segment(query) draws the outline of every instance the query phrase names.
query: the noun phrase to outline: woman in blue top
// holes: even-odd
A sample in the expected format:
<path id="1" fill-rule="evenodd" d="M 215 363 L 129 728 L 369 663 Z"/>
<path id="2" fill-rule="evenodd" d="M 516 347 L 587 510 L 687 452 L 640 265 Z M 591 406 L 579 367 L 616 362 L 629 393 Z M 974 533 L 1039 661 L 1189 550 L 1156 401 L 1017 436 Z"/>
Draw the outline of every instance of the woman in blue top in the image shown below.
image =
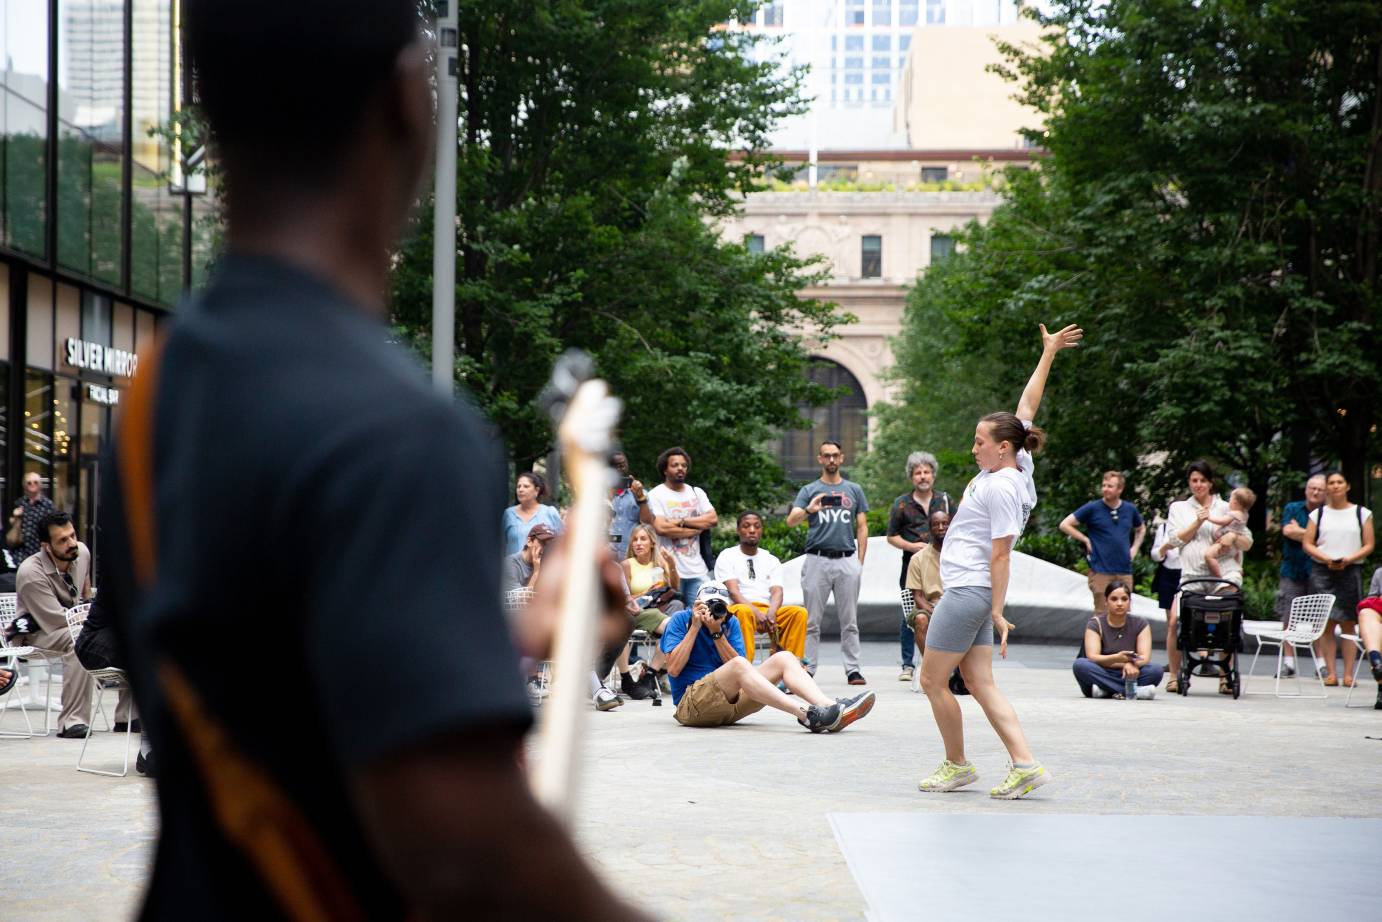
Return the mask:
<path id="1" fill-rule="evenodd" d="M 1045 433 L 1032 426 L 1053 360 L 1061 350 L 1077 346 L 1084 332 L 1073 324 L 1051 335 L 1042 324 L 1043 353 L 1023 392 L 1016 414 L 1001 412 L 986 415 L 977 423 L 972 452 L 981 470 L 969 483 L 947 533 L 941 557 L 942 596 L 931 617 L 920 683 L 928 697 L 945 746 L 945 759 L 937 770 L 918 784 L 923 792 L 950 792 L 978 780 L 977 770 L 964 756 L 962 712 L 946 683 L 952 671 L 959 665 L 967 686 L 1007 749 L 1013 764 L 1005 780 L 989 792 L 993 798 L 1019 799 L 1049 780 L 1049 776 L 1031 754 L 1015 711 L 994 684 L 991 664 L 994 631 L 1000 635 L 1000 655 L 1005 657 L 1008 634 L 1013 626 L 1003 617 L 1012 548 L 1036 503 L 1032 453 L 1040 448 Z"/>
<path id="2" fill-rule="evenodd" d="M 536 524 L 545 524 L 556 534 L 562 534 L 563 526 L 560 514 L 556 508 L 540 501 L 547 496 L 547 487 L 544 479 L 536 472 L 526 471 L 517 476 L 515 490 L 517 503 L 504 511 L 502 523 L 506 557 L 519 552 L 524 548 L 529 530 Z"/>

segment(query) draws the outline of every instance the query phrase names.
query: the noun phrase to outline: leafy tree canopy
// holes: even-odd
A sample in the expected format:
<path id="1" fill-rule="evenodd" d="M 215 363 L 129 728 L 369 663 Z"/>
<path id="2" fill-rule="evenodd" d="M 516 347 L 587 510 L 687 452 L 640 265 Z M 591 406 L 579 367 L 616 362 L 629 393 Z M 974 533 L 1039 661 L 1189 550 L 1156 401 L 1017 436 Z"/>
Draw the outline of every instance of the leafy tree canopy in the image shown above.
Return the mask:
<path id="1" fill-rule="evenodd" d="M 827 337 L 841 318 L 831 305 L 797 298 L 796 291 L 818 278 L 817 265 L 781 251 L 759 255 L 720 239 L 713 219 L 729 214 L 771 165 L 764 151 L 773 124 L 801 108 L 797 80 L 778 78 L 775 64 L 751 55 L 755 35 L 721 28 L 729 19 L 748 20 L 756 4 L 745 0 L 519 0 L 501 5 L 461 0 L 460 127 L 458 162 L 457 377 L 506 438 L 512 462 L 521 470 L 549 452 L 553 434 L 534 402 L 557 355 L 570 345 L 586 349 L 627 406 L 622 438 L 636 473 L 650 480 L 657 451 L 679 443 L 693 456 L 692 481 L 705 486 L 720 507 L 782 501 L 783 475 L 765 448 L 776 431 L 799 423 L 797 403 L 825 400 L 829 393 L 807 382 L 803 336 Z M 431 207 L 420 214 L 417 233 L 400 251 L 393 286 L 394 322 L 421 347 L 428 340 L 431 308 Z"/>
<path id="2" fill-rule="evenodd" d="M 1007 200 L 986 226 L 970 226 L 954 259 L 927 272 L 911 293 L 896 356 L 902 400 L 879 411 L 883 428 L 869 475 L 900 481 L 902 459 L 914 445 L 964 463 L 974 422 L 983 412 L 1013 406 L 1037 353 L 1036 323 L 1085 325 L 1088 339 L 1079 354 L 1058 361 L 1039 420 L 1053 435 L 1042 465 L 1044 522 L 1051 524 L 1095 492 L 1102 469 L 1129 471 L 1130 487 L 1160 506 L 1182 486 L 1185 463 L 1204 456 L 1259 492 L 1253 525 L 1261 528 L 1266 501 L 1297 490 L 1309 466 L 1338 462 L 1361 498 L 1368 459 L 1378 457 L 1378 397 L 1382 394 L 1379 238 L 1382 234 L 1382 7 L 1374 2 L 1180 0 L 1057 0 L 1040 19 L 1049 28 L 1039 50 L 1006 46 L 1008 76 L 1022 81 L 1022 98 L 1043 114 L 1044 126 L 1031 137 L 1050 152 L 1036 172 L 1011 172 Z"/>

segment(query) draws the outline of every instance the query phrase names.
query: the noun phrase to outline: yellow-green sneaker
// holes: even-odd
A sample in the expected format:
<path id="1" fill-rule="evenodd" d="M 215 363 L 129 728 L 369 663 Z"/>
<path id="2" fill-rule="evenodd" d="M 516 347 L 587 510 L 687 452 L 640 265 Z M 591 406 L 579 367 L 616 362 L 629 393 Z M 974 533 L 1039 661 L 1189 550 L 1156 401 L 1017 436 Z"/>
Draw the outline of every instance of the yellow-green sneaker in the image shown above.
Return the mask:
<path id="1" fill-rule="evenodd" d="M 1051 780 L 1049 775 L 1040 763 L 1036 763 L 1023 769 L 1010 764 L 1010 770 L 1004 781 L 990 791 L 990 796 L 997 799 L 1020 799 Z"/>
<path id="2" fill-rule="evenodd" d="M 957 763 L 945 760 L 932 775 L 919 782 L 918 789 L 923 792 L 951 792 L 978 780 L 978 773 L 971 762 Z"/>

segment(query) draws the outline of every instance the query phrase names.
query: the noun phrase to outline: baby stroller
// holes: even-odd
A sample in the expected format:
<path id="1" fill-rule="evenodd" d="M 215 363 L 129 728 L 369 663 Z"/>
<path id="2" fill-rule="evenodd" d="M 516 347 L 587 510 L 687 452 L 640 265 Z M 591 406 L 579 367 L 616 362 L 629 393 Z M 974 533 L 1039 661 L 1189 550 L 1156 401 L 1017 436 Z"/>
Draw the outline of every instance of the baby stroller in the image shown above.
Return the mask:
<path id="1" fill-rule="evenodd" d="M 1223 591 L 1224 580 L 1212 577 L 1192 578 L 1181 581 L 1177 642 L 1182 654 L 1182 664 L 1178 675 L 1179 691 L 1182 696 L 1188 695 L 1190 675 L 1223 676 L 1236 700 L 1240 695 L 1242 686 L 1236 656 L 1242 649 L 1243 596 L 1240 590 Z"/>

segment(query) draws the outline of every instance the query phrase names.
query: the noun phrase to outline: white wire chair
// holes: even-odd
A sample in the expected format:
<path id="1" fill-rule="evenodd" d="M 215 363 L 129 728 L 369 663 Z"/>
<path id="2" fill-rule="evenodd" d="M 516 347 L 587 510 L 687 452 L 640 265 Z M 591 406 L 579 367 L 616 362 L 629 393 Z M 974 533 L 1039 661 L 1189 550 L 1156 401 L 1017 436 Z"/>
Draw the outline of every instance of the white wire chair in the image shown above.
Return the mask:
<path id="1" fill-rule="evenodd" d="M 1358 684 L 1358 677 L 1362 667 L 1368 659 L 1366 649 L 1361 638 L 1359 629 L 1355 628 L 1354 633 L 1344 633 L 1340 626 L 1335 626 L 1335 635 L 1340 641 L 1353 643 L 1357 649 L 1358 653 L 1352 678 L 1353 684 L 1349 688 L 1345 701 L 1345 708 L 1354 707 L 1351 703 L 1351 698 Z M 1357 707 L 1373 707 L 1366 702 Z"/>
<path id="2" fill-rule="evenodd" d="M 107 688 L 126 690 L 130 689 L 127 672 L 121 669 L 110 667 L 87 670 L 95 682 L 96 706 L 99 713 L 104 714 L 101 698 L 103 690 Z M 77 771 L 113 777 L 125 777 L 129 768 L 129 752 L 135 720 L 132 715 L 126 722 L 123 770 L 117 772 L 84 767 L 84 757 L 95 723 L 94 717 L 89 725 L 77 763 Z M 90 609 L 90 603 L 81 603 L 63 612 L 74 647 Z M 107 717 L 108 725 L 111 718 Z"/>
<path id="3" fill-rule="evenodd" d="M 904 622 L 915 613 L 916 607 L 912 589 L 902 588 L 900 592 L 901 610 Z M 910 685 L 912 693 L 920 693 L 921 658 L 922 654 L 920 646 L 914 641 L 914 660 L 913 675 Z"/>
<path id="4" fill-rule="evenodd" d="M 17 593 L 0 593 L 0 665 L 9 670 L 19 670 L 21 659 L 39 659 L 45 663 L 44 729 L 42 735 L 35 732 L 17 686 L 0 699 L 0 723 L 13 702 L 23 717 L 26 727 L 26 732 L 0 731 L 0 738 L 24 739 L 52 733 L 52 672 L 54 661 L 46 652 L 32 646 L 9 646 L 4 635 L 17 616 Z"/>
<path id="5" fill-rule="evenodd" d="M 552 666 L 551 661 L 542 661 L 535 664 L 536 671 L 529 680 L 529 691 L 534 704 L 540 704 L 550 693 Z M 504 591 L 503 603 L 506 616 L 511 623 L 530 605 L 534 595 L 533 590 L 528 588 L 518 588 Z"/>
<path id="6" fill-rule="evenodd" d="M 1289 645 L 1297 655 L 1303 647 L 1313 659 L 1312 645 L 1323 635 L 1336 598 L 1331 594 L 1317 594 L 1298 597 L 1292 601 L 1288 620 L 1283 630 L 1262 631 L 1252 634 L 1258 645 L 1246 678 L 1253 677 L 1256 664 L 1264 646 L 1278 646 L 1274 692 L 1277 698 L 1301 698 L 1324 699 L 1329 697 L 1321 675 L 1317 674 L 1322 694 L 1304 695 L 1302 680 L 1298 672 L 1295 677 L 1297 692 L 1283 694 L 1280 688 L 1285 646 Z M 1301 663 L 1305 662 L 1306 656 L 1300 655 Z"/>

